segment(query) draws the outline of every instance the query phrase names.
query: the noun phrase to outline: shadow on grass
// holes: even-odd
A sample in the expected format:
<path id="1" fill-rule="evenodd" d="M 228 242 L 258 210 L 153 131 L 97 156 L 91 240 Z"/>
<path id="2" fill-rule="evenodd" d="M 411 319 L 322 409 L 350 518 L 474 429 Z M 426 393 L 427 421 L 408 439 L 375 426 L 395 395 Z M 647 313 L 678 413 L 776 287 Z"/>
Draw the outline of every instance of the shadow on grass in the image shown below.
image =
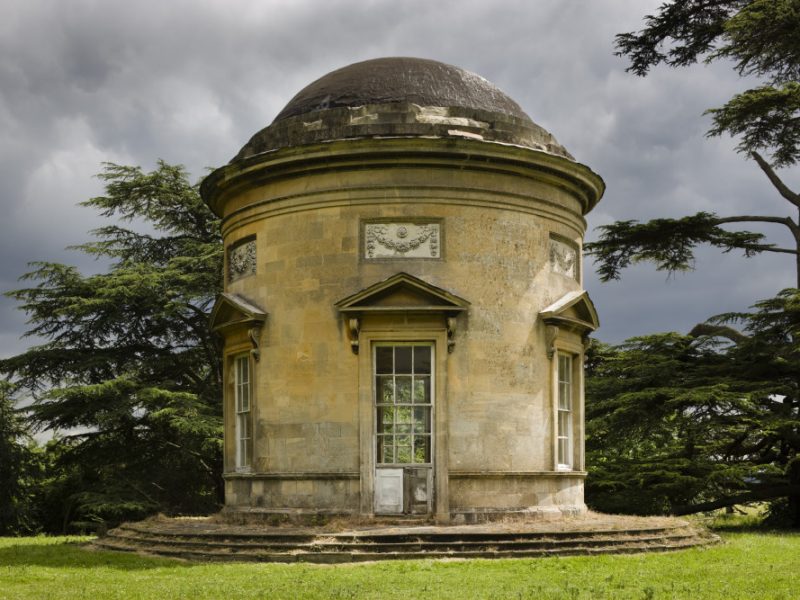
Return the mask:
<path id="1" fill-rule="evenodd" d="M 704 523 L 710 530 L 716 533 L 740 533 L 778 535 L 800 535 L 800 529 L 788 527 L 779 527 L 765 521 L 762 515 L 758 514 L 746 514 L 742 515 L 730 514 L 721 514 Z"/>
<path id="2" fill-rule="evenodd" d="M 92 569 L 103 568 L 121 570 L 141 570 L 145 569 L 191 567 L 192 564 L 173 559 L 149 557 L 132 554 L 96 550 L 91 547 L 89 542 L 63 541 L 56 541 L 45 543 L 38 539 L 21 537 L 19 543 L 13 543 L 0 547 L 0 565 L 5 567 L 26 566 L 33 566 L 59 568 L 83 568 Z"/>
<path id="3" fill-rule="evenodd" d="M 759 525 L 748 525 L 720 524 L 718 525 L 709 526 L 710 530 L 715 533 L 743 533 L 759 535 L 800 536 L 800 530 L 793 528 L 778 528 L 773 526 Z"/>

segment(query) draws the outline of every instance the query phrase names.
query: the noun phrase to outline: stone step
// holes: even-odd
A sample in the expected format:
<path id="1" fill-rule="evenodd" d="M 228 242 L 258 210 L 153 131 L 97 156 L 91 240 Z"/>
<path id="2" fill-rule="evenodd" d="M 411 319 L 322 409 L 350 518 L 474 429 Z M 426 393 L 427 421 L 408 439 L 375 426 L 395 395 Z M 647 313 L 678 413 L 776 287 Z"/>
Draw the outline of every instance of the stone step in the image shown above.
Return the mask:
<path id="1" fill-rule="evenodd" d="M 207 561 L 301 562 L 324 563 L 333 563 L 390 560 L 459 558 L 465 559 L 480 558 L 520 558 L 617 553 L 633 553 L 651 551 L 670 551 L 693 547 L 708 542 L 697 539 L 684 540 L 667 543 L 630 543 L 625 545 L 575 546 L 556 548 L 524 549 L 490 549 L 451 551 L 441 551 L 437 550 L 381 552 L 336 551 L 306 552 L 296 549 L 290 552 L 272 552 L 254 549 L 244 551 L 212 549 L 189 549 L 170 546 L 152 545 L 147 548 L 147 553 L 168 557 Z M 130 546 L 117 540 L 103 538 L 94 542 L 95 547 L 106 550 L 142 552 L 142 547 Z"/>
<path id="2" fill-rule="evenodd" d="M 687 527 L 632 528 L 613 530 L 583 531 L 530 531 L 459 532 L 449 533 L 418 531 L 383 533 L 371 533 L 367 532 L 351 533 L 303 534 L 276 532 L 212 532 L 156 530 L 141 526 L 123 525 L 108 533 L 123 531 L 139 537 L 156 537 L 164 539 L 171 538 L 189 540 L 221 540 L 227 542 L 235 542 L 261 544 L 274 543 L 285 544 L 313 543 L 321 537 L 328 539 L 334 539 L 339 543 L 386 543 L 427 541 L 440 543 L 470 541 L 496 542 L 507 540 L 536 539 L 584 539 L 588 540 L 610 536 L 647 537 L 668 535 L 683 530 L 693 531 Z"/>
<path id="3" fill-rule="evenodd" d="M 283 529 L 272 527 L 243 527 L 211 521 L 186 521 L 162 518 L 131 524 L 124 524 L 94 542 L 94 547 L 106 550 L 136 552 L 201 561 L 254 561 L 331 563 L 378 560 L 435 558 L 498 558 L 665 551 L 707 544 L 715 541 L 714 537 L 681 520 L 642 522 L 619 519 L 611 526 L 590 522 L 585 528 L 580 522 L 572 524 L 572 528 L 542 525 L 456 526 L 423 526 L 402 524 L 356 528 L 343 531 L 327 531 L 323 528 Z"/>
<path id="4" fill-rule="evenodd" d="M 426 551 L 439 550 L 444 552 L 492 549 L 519 549 L 564 548 L 579 546 L 591 547 L 621 545 L 633 543 L 647 543 L 674 542 L 693 538 L 695 533 L 688 531 L 678 531 L 658 536 L 650 535 L 607 535 L 588 538 L 551 539 L 544 535 L 529 536 L 518 535 L 513 539 L 483 539 L 479 540 L 463 539 L 456 541 L 445 541 L 422 539 L 411 541 L 373 542 L 369 541 L 365 542 L 353 537 L 344 538 L 328 537 L 317 538 L 310 542 L 298 543 L 285 543 L 269 541 L 238 541 L 203 539 L 189 536 L 183 537 L 174 536 L 169 538 L 163 536 L 125 533 L 121 535 L 117 532 L 110 532 L 109 537 L 135 546 L 144 547 L 155 545 L 188 548 L 225 548 L 233 550 L 259 549 L 280 552 L 295 550 L 310 552 L 335 551 L 382 552 Z"/>
<path id="5" fill-rule="evenodd" d="M 122 535 L 119 532 L 125 532 L 131 536 L 146 539 L 152 538 L 175 539 L 188 539 L 209 540 L 217 539 L 225 541 L 240 541 L 251 540 L 255 543 L 268 542 L 274 541 L 278 543 L 295 544 L 310 544 L 320 536 L 309 533 L 305 534 L 277 532 L 262 535 L 257 533 L 222 532 L 184 531 L 172 531 L 168 529 L 153 530 L 147 527 L 124 523 L 115 529 L 110 530 L 108 534 Z"/>

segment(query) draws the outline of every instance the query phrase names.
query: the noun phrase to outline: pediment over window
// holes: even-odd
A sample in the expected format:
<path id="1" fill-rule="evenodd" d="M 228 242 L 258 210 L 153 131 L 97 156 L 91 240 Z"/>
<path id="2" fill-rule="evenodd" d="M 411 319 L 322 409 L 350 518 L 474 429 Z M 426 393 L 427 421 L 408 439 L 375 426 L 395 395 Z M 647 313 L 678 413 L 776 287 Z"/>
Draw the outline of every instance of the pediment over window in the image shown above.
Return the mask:
<path id="1" fill-rule="evenodd" d="M 356 315 L 364 313 L 397 312 L 440 313 L 453 316 L 468 309 L 470 303 L 464 299 L 406 273 L 401 272 L 383 281 L 377 283 L 339 301 L 335 305 L 341 313 Z"/>
<path id="2" fill-rule="evenodd" d="M 239 326 L 251 328 L 261 326 L 267 317 L 267 313 L 250 301 L 239 295 L 228 293 L 222 293 L 218 297 L 211 314 L 211 326 L 212 330 L 220 332 L 233 327 Z"/>
<path id="3" fill-rule="evenodd" d="M 596 310 L 587 292 L 579 290 L 567 294 L 541 311 L 539 315 L 545 324 L 573 330 L 583 335 L 587 335 L 599 327 L 599 321 Z"/>

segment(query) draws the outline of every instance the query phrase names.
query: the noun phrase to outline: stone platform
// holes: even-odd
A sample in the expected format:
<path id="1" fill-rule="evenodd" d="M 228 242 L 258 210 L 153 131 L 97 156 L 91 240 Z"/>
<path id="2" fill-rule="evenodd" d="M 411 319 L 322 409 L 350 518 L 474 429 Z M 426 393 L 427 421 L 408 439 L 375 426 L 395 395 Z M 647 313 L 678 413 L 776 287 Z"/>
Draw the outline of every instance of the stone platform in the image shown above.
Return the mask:
<path id="1" fill-rule="evenodd" d="M 379 521 L 337 520 L 317 527 L 303 527 L 230 524 L 219 517 L 197 518 L 171 518 L 159 517 L 136 523 L 125 523 L 92 543 L 95 549 L 134 552 L 198 561 L 236 561 L 338 563 L 398 559 L 506 558 L 672 551 L 719 542 L 719 538 L 701 527 L 682 519 L 590 515 L 547 522 L 521 520 L 478 525 L 436 526 L 413 520 Z"/>

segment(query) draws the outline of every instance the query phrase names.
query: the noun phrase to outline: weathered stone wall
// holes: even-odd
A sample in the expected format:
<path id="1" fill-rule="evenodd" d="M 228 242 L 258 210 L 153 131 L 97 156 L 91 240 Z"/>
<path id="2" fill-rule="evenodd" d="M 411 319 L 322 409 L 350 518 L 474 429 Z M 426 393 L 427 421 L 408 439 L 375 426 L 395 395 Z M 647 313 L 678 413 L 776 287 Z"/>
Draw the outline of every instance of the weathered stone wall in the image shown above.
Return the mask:
<path id="1" fill-rule="evenodd" d="M 555 474 L 552 363 L 547 356 L 544 325 L 536 320 L 538 312 L 568 292 L 581 288 L 579 268 L 570 276 L 551 259 L 553 237 L 579 251 L 585 227 L 582 215 L 597 178 L 586 168 L 566 159 L 520 148 L 472 141 L 410 140 L 358 140 L 280 151 L 226 167 L 219 177 L 217 205 L 225 216 L 223 231 L 226 249 L 255 235 L 256 273 L 227 281 L 226 290 L 249 299 L 269 314 L 260 339 L 260 360 L 254 363 L 254 462 L 250 473 L 235 474 L 232 397 L 226 399 L 226 440 L 227 504 L 231 507 L 318 509 L 358 512 L 360 505 L 358 475 L 363 463 L 358 381 L 371 374 L 359 372 L 359 357 L 352 353 L 348 327 L 334 305 L 339 300 L 402 271 L 470 301 L 469 310 L 458 319 L 454 351 L 436 347 L 444 356 L 446 387 L 434 403 L 447 413 L 446 431 L 436 432 L 446 449 L 446 465 L 438 465 L 437 477 L 449 477 L 448 507 L 454 513 L 485 509 L 517 510 L 537 506 L 582 508 L 582 440 L 576 439 L 576 472 L 568 476 Z M 389 222 L 435 221 L 440 224 L 440 259 L 369 260 L 364 257 L 363 223 L 378 219 Z M 242 340 L 228 339 L 225 353 L 240 352 Z M 387 325 L 408 334 L 408 324 Z"/>

